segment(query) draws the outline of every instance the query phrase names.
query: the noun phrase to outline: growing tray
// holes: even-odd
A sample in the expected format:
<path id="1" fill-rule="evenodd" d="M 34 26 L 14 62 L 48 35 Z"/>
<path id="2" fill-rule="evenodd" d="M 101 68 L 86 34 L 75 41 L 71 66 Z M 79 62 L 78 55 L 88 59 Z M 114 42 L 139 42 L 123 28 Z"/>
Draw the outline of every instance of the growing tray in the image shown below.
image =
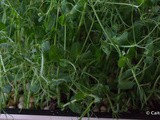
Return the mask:
<path id="1" fill-rule="evenodd" d="M 52 110 L 44 110 L 26 109 L 17 109 L 13 108 L 11 109 L 9 108 L 1 110 L 0 120 L 9 120 L 13 119 L 18 120 L 53 120 L 79 120 L 77 119 L 81 116 L 80 115 L 69 110 L 66 110 L 62 111 L 59 109 L 51 111 Z M 144 112 L 134 111 L 130 113 L 123 113 L 119 114 L 119 120 L 141 120 L 145 119 L 152 120 L 160 120 L 160 112 L 158 110 L 155 110 L 151 111 L 146 111 Z M 104 112 L 102 113 L 90 113 L 90 117 L 85 116 L 83 119 L 84 120 L 88 120 L 88 118 L 90 118 L 89 120 L 109 120 L 113 119 L 112 114 L 113 113 Z"/>

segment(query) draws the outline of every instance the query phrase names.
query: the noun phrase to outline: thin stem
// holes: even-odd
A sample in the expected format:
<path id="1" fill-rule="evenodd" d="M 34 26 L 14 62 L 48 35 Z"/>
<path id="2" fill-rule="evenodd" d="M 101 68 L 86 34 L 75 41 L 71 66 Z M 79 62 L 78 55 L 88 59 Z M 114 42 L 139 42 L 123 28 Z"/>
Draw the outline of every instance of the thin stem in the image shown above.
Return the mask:
<path id="1" fill-rule="evenodd" d="M 109 35 L 106 31 L 101 22 L 94 7 L 92 0 L 91 1 L 90 4 L 91 2 L 91 7 L 95 15 L 97 20 L 98 20 L 99 25 L 100 25 L 106 37 L 107 37 L 111 44 L 112 44 L 119 54 L 120 57 L 121 55 L 121 53 L 119 48 L 114 42 L 114 40 L 113 42 Z"/>
<path id="2" fill-rule="evenodd" d="M 44 64 L 44 56 L 42 51 L 41 54 L 41 62 L 40 75 L 45 81 L 48 85 L 48 80 L 43 76 Z"/>
<path id="3" fill-rule="evenodd" d="M 66 49 L 67 39 L 66 41 L 67 31 L 66 29 L 67 27 L 65 23 L 64 28 L 64 50 L 66 53 Z"/>

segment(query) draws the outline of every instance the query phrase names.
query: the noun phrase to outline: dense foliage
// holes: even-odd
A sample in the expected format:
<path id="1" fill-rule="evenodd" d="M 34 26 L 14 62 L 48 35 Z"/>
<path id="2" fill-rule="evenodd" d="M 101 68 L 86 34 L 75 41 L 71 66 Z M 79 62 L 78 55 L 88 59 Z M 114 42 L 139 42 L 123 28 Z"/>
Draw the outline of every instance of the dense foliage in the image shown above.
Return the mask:
<path id="1" fill-rule="evenodd" d="M 83 113 L 82 116 L 93 109 L 96 106 L 100 106 L 105 103 L 108 112 L 117 113 L 137 109 L 146 110 L 156 108 L 160 99 L 160 50 L 160 0 L 0 0 L 0 108 L 8 107 L 11 103 L 16 106 L 20 96 L 24 95 L 24 108 L 30 108 L 29 101 L 30 97 L 35 97 L 34 108 L 43 109 L 43 102 L 46 101 L 49 103 L 51 99 L 55 99 L 58 108 L 69 108 L 73 111 L 79 113 Z"/>

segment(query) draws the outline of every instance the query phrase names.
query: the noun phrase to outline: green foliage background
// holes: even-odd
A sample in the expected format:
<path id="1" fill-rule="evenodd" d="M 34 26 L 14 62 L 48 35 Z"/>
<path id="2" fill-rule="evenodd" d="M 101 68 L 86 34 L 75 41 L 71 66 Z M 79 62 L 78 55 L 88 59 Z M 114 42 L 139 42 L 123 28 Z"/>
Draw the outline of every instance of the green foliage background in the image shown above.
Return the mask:
<path id="1" fill-rule="evenodd" d="M 75 112 L 82 113 L 82 116 L 92 110 L 93 106 L 99 106 L 102 100 L 106 99 L 108 103 L 107 110 L 117 113 L 141 108 L 143 110 L 153 109 L 160 98 L 159 82 L 160 76 L 160 9 L 160 0 L 0 0 L 0 108 L 5 108 L 11 98 L 16 104 L 22 91 L 25 97 L 25 108 L 29 108 L 29 99 L 31 95 L 36 99 L 35 104 L 35 108 L 43 108 L 42 101 L 50 101 L 54 96 L 57 101 L 57 107 L 62 108 L 69 108 Z M 65 101 L 63 97 L 66 96 Z"/>

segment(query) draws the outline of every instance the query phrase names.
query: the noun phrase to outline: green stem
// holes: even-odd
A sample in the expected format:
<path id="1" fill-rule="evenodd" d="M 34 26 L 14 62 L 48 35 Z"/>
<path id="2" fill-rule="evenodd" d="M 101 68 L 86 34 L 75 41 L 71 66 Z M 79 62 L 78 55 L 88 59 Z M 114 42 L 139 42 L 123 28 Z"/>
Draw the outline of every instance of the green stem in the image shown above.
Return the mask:
<path id="1" fill-rule="evenodd" d="M 59 12 L 59 8 L 58 6 L 57 10 L 56 23 L 56 27 L 55 25 L 56 32 L 54 38 L 54 45 L 56 45 L 57 41 L 57 33 L 58 29 L 57 31 L 58 27 L 58 22 Z"/>
<path id="2" fill-rule="evenodd" d="M 111 107 L 112 112 L 115 113 L 116 113 L 116 109 L 115 111 L 114 108 L 110 98 L 108 94 L 106 93 L 107 98 L 109 103 Z"/>
<path id="3" fill-rule="evenodd" d="M 91 0 L 90 4 L 91 2 L 91 7 L 95 15 L 98 22 L 101 27 L 101 28 L 103 31 L 106 37 L 107 37 L 111 44 L 112 44 L 119 54 L 120 57 L 121 55 L 121 53 L 119 48 L 110 37 L 108 33 L 107 33 L 100 20 L 94 7 L 92 0 Z"/>
<path id="4" fill-rule="evenodd" d="M 66 38 L 67 32 L 66 27 L 66 23 L 64 26 L 64 50 L 66 53 L 66 42 L 67 44 Z"/>
<path id="5" fill-rule="evenodd" d="M 155 81 L 155 82 L 153 86 L 152 91 L 147 98 L 146 101 L 150 100 L 149 99 L 152 95 L 157 84 L 160 79 L 160 74 Z"/>
<path id="6" fill-rule="evenodd" d="M 117 101 L 117 108 L 116 112 L 118 113 L 119 109 L 119 103 L 121 90 L 122 89 L 118 88 L 118 92 Z M 120 72 L 118 78 L 118 83 L 120 83 L 121 78 L 123 70 L 123 66 L 120 70 Z"/>
<path id="7" fill-rule="evenodd" d="M 44 56 L 42 51 L 41 53 L 41 62 L 40 75 L 43 80 L 48 84 L 48 80 L 43 76 L 44 66 Z"/>
<path id="8" fill-rule="evenodd" d="M 90 108 L 94 103 L 94 101 L 92 101 L 85 110 L 80 117 L 79 120 L 83 120 L 82 119 L 88 112 Z"/>

